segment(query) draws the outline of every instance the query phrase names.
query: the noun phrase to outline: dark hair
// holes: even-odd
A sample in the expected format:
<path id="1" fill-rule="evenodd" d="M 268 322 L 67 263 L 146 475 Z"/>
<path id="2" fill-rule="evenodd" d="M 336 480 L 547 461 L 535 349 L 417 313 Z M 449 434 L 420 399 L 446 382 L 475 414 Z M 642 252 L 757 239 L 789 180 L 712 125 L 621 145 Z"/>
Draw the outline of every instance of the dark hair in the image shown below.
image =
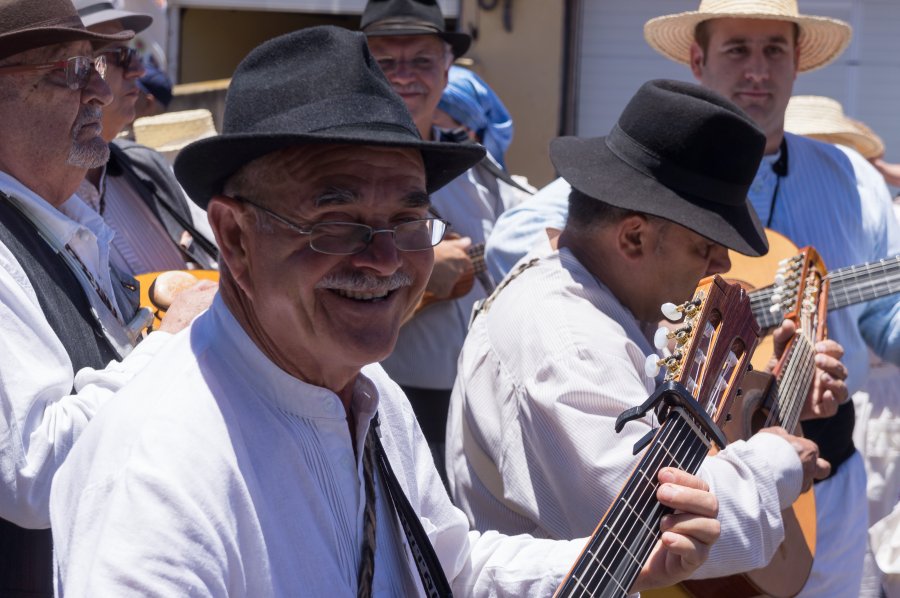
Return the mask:
<path id="1" fill-rule="evenodd" d="M 708 24 L 715 19 L 709 19 L 700 22 L 695 26 L 694 39 L 703 52 L 705 61 L 709 43 L 711 37 Z M 797 23 L 793 23 L 793 41 L 795 49 L 799 38 L 799 26 Z"/>
<path id="2" fill-rule="evenodd" d="M 628 210 L 611 205 L 584 193 L 572 187 L 569 197 L 569 212 L 567 225 L 576 228 L 588 228 L 595 225 L 612 224 L 619 222 L 629 215 L 637 213 L 633 210 Z"/>

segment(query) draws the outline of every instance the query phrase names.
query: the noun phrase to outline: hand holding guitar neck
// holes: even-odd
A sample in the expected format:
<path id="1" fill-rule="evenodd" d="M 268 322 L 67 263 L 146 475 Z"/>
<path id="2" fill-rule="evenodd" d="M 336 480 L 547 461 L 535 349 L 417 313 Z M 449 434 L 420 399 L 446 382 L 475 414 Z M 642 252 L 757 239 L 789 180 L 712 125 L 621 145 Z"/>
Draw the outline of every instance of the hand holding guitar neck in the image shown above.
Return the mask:
<path id="1" fill-rule="evenodd" d="M 141 306 L 149 308 L 156 317 L 150 329 L 174 333 L 183 329 L 198 315 L 209 307 L 218 288 L 218 271 L 196 270 L 194 271 L 171 271 L 142 274 L 137 276 L 141 290 Z"/>
<path id="2" fill-rule="evenodd" d="M 811 488 L 814 481 L 827 478 L 831 470 L 831 465 L 819 456 L 818 444 L 808 439 L 790 434 L 781 427 L 775 426 L 761 429 L 758 433 L 770 433 L 781 437 L 788 441 L 796 451 L 803 467 L 803 478 L 801 492 L 805 492 Z"/>
<path id="3" fill-rule="evenodd" d="M 831 417 L 836 413 L 839 406 L 848 399 L 849 392 L 845 383 L 848 372 L 846 367 L 840 360 L 843 355 L 843 347 L 834 340 L 827 339 L 816 342 L 814 359 L 816 368 L 814 380 L 800 414 L 800 420 Z M 796 333 L 796 323 L 792 320 L 785 320 L 773 333 L 773 355 L 766 369 L 770 372 L 774 371 L 780 362 L 783 362 L 784 352 Z"/>

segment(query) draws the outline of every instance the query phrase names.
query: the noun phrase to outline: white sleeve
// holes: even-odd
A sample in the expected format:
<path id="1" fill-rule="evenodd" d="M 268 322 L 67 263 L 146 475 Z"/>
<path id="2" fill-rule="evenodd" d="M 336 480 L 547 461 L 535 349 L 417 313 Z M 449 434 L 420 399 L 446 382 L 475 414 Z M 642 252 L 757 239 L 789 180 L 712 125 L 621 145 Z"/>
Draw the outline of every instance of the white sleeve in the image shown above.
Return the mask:
<path id="1" fill-rule="evenodd" d="M 9 249 L 0 243 L 0 381 L 0 513 L 1 517 L 26 528 L 47 528 L 50 524 L 48 506 L 50 481 L 75 441 L 99 408 L 109 397 L 134 375 L 171 335 L 154 332 L 122 362 L 112 362 L 103 370 L 84 369 L 73 377 L 72 365 L 63 346 L 51 328 L 40 307 L 31 284 Z"/>

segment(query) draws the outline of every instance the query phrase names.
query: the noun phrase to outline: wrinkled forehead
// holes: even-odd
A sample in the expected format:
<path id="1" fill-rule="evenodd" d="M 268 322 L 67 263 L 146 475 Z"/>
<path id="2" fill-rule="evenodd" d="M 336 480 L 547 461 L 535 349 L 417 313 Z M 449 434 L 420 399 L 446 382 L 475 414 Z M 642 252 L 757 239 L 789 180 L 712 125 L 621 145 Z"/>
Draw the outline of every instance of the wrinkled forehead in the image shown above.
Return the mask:
<path id="1" fill-rule="evenodd" d="M 370 49 L 374 55 L 392 54 L 405 54 L 410 55 L 422 53 L 439 54 L 444 53 L 445 43 L 438 35 L 428 34 L 421 35 L 392 35 L 372 36 L 366 37 Z"/>

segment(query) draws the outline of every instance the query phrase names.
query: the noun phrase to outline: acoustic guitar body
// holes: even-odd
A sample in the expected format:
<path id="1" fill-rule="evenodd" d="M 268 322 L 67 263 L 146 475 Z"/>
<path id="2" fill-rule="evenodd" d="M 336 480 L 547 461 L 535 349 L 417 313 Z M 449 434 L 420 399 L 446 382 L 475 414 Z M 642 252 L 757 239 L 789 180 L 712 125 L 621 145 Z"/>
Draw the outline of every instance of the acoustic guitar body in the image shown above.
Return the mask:
<path id="1" fill-rule="evenodd" d="M 745 598 L 761 596 L 789 598 L 798 594 L 805 584 L 812 566 L 816 545 L 816 516 L 814 491 L 810 489 L 799 497 L 790 508 L 782 512 L 785 538 L 768 565 L 761 569 L 721 578 L 701 580 L 688 580 L 674 587 L 642 592 L 642 596 L 653 598 Z M 772 336 L 762 336 L 751 360 L 755 371 L 746 374 L 742 382 L 742 394 L 735 399 L 730 413 L 731 418 L 722 429 L 729 442 L 749 438 L 765 425 L 768 407 L 763 403 L 773 379 L 770 375 L 761 373 L 766 367 L 773 353 Z M 730 282 L 739 284 L 748 291 L 772 285 L 781 261 L 797 254 L 799 250 L 790 240 L 776 232 L 767 229 L 770 251 L 765 257 L 750 257 L 734 252 L 729 253 L 732 266 L 730 271 L 721 275 Z"/>

